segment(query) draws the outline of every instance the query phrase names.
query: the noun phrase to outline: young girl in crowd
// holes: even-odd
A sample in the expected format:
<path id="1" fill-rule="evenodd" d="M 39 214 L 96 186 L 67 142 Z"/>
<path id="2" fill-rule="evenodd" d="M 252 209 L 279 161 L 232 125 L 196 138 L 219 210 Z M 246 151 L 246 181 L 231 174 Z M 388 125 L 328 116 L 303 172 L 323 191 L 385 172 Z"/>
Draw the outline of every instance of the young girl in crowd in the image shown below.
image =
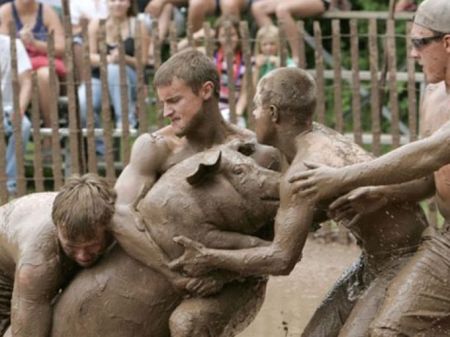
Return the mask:
<path id="1" fill-rule="evenodd" d="M 218 47 L 214 54 L 214 58 L 220 77 L 220 100 L 219 107 L 224 118 L 229 121 L 231 116 L 229 102 L 229 80 L 227 72 L 226 52 L 227 30 L 227 24 L 230 24 L 230 33 L 231 47 L 233 51 L 233 80 L 235 87 L 236 114 L 239 125 L 245 127 L 245 120 L 243 116 L 247 102 L 247 97 L 245 81 L 245 66 L 240 42 L 239 19 L 233 16 L 223 15 L 216 22 L 216 39 L 218 43 Z"/>
<path id="2" fill-rule="evenodd" d="M 255 53 L 255 70 L 254 75 L 255 87 L 259 79 L 272 70 L 280 66 L 279 28 L 271 24 L 261 27 L 258 31 L 256 36 Z M 286 67 L 295 67 L 295 62 L 289 57 L 286 61 Z"/>

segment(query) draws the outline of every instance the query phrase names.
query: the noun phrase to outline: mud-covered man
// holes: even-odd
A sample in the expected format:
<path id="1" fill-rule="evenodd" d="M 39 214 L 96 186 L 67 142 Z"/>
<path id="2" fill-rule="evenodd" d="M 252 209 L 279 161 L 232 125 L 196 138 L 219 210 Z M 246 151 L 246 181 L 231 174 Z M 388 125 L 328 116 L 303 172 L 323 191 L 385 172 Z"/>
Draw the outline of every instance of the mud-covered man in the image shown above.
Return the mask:
<path id="1" fill-rule="evenodd" d="M 253 158 L 262 166 L 277 170 L 281 161 L 279 153 L 273 148 L 257 145 L 255 136 L 251 131 L 239 128 L 224 121 L 219 110 L 219 91 L 220 87 L 219 76 L 213 61 L 199 51 L 187 50 L 174 55 L 159 68 L 155 76 L 154 84 L 163 107 L 163 115 L 170 120 L 171 124 L 153 133 L 141 135 L 133 145 L 130 162 L 119 177 L 115 187 L 118 195 L 116 217 L 113 222 L 112 231 L 119 242 L 128 254 L 164 275 L 175 287 L 196 294 L 202 295 L 220 290 L 225 280 L 210 277 L 190 278 L 169 269 L 167 255 L 155 244 L 150 243 L 147 235 L 138 230 L 139 215 L 130 210 L 151 188 L 158 179 L 172 166 L 195 154 L 220 144 L 239 141 L 252 144 Z M 212 301 L 207 298 L 192 298 L 183 302 L 172 315 L 170 323 L 172 337 L 189 336 L 202 336 L 206 333 L 219 337 L 226 326 L 210 318 L 220 316 L 222 322 L 233 324 L 234 305 L 244 296 L 237 298 L 235 303 L 228 298 L 233 292 L 232 286 L 228 286 L 226 291 Z M 234 242 L 232 247 L 243 248 L 252 247 L 259 241 L 253 239 Z M 223 244 L 223 237 L 212 235 L 208 236 L 211 245 Z M 198 304 L 203 308 L 202 315 L 198 311 Z"/>
<path id="2" fill-rule="evenodd" d="M 194 275 L 211 268 L 227 269 L 245 275 L 288 275 L 299 259 L 312 222 L 321 222 L 327 218 L 327 206 L 334 200 L 327 198 L 315 200 L 300 197 L 293 193 L 289 180 L 293 174 L 306 170 L 303 160 L 309 160 L 338 167 L 369 160 L 373 158 L 356 144 L 334 131 L 312 121 L 316 103 L 316 85 L 311 76 L 301 69 L 281 68 L 263 77 L 257 87 L 254 116 L 258 141 L 278 148 L 286 157 L 290 165 L 280 183 L 280 204 L 275 223 L 275 238 L 270 246 L 236 250 L 223 250 L 211 249 L 182 237 L 177 240 L 186 246 L 185 255 L 172 263 L 173 267 L 183 267 Z M 417 205 L 403 203 L 387 205 L 377 212 L 352 221 L 343 213 L 330 215 L 334 219 L 340 221 L 349 228 L 358 240 L 363 252 L 359 261 L 341 278 L 316 312 L 302 336 L 330 337 L 339 336 L 367 337 L 368 327 L 385 295 L 386 289 L 401 266 L 408 260 L 419 244 L 421 235 L 426 223 Z"/>
<path id="3" fill-rule="evenodd" d="M 111 238 L 106 229 L 114 213 L 115 193 L 105 180 L 94 175 L 89 174 L 84 176 L 71 178 L 59 193 L 37 193 L 17 199 L 0 208 L 0 336 L 8 329 L 7 335 L 17 337 L 45 337 L 49 336 L 53 319 L 51 302 L 57 293 L 71 278 L 79 267 L 87 268 L 94 264 L 112 242 Z"/>
<path id="4" fill-rule="evenodd" d="M 425 133 L 432 133 L 439 123 L 445 124 L 427 138 L 404 146 L 370 162 L 337 170 L 326 166 L 300 174 L 292 180 L 307 179 L 295 182 L 294 188 L 306 197 L 315 198 L 328 197 L 363 186 L 401 183 L 417 178 L 423 178 L 394 186 L 365 187 L 351 192 L 340 200 L 336 207 L 349 209 L 358 215 L 364 214 L 366 205 L 376 199 L 395 200 L 400 202 L 404 200 L 419 200 L 434 192 L 440 213 L 446 218 L 442 233 L 436 233 L 430 229 L 424 233 L 424 242 L 418 252 L 402 271 L 389 291 L 388 296 L 377 320 L 373 323 L 371 336 L 446 336 L 450 334 L 449 324 L 450 308 L 448 304 L 450 300 L 450 288 L 448 281 L 450 266 L 450 192 L 448 182 L 450 178 L 450 152 L 450 122 L 444 122 L 450 111 L 450 2 L 443 0 L 426 0 L 420 4 L 415 16 L 411 32 L 413 48 L 410 53 L 422 66 L 427 82 L 434 85 L 428 91 L 422 107 L 425 124 Z"/>

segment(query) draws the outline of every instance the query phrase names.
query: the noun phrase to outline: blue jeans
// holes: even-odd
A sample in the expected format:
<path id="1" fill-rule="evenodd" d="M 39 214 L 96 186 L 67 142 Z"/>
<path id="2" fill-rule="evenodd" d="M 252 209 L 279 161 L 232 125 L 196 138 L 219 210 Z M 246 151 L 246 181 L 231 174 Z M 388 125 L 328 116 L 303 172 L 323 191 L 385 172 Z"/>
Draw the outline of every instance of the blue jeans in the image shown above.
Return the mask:
<path id="1" fill-rule="evenodd" d="M 4 117 L 3 124 L 4 122 L 5 135 L 7 139 L 6 158 L 6 164 L 7 186 L 8 191 L 13 193 L 16 191 L 17 173 L 17 164 L 15 151 L 16 143 L 13 131 L 12 119 L 10 117 L 10 112 L 4 112 Z M 25 115 L 22 119 L 22 142 L 24 151 L 29 140 L 31 132 L 31 122 Z"/>
<path id="2" fill-rule="evenodd" d="M 108 88 L 109 96 L 111 104 L 114 110 L 114 115 L 116 128 L 122 128 L 122 113 L 121 100 L 120 77 L 120 69 L 118 64 L 108 64 L 107 68 Z M 126 66 L 127 88 L 129 125 L 134 128 L 137 124 L 136 113 L 136 103 L 137 97 L 136 93 L 137 79 L 136 72 L 131 66 Z M 95 127 L 96 128 L 101 128 L 101 105 L 102 101 L 101 82 L 99 78 L 92 78 L 92 93 Z M 87 111 L 86 84 L 82 83 L 78 89 L 78 93 L 81 127 L 86 127 Z M 97 153 L 103 155 L 104 153 L 104 146 L 103 139 L 96 139 L 97 148 Z"/>

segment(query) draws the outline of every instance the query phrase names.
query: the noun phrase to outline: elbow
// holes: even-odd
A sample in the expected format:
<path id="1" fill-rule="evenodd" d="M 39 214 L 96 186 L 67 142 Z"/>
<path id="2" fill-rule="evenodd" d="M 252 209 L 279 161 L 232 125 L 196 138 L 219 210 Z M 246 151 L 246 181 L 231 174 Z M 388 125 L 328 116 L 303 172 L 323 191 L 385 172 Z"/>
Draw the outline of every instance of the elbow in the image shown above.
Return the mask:
<path id="1" fill-rule="evenodd" d="M 289 275 L 294 268 L 298 260 L 297 258 L 287 252 L 283 252 L 282 250 L 277 250 L 275 253 L 276 257 L 274 260 L 274 271 L 271 275 L 278 276 L 285 276 Z"/>

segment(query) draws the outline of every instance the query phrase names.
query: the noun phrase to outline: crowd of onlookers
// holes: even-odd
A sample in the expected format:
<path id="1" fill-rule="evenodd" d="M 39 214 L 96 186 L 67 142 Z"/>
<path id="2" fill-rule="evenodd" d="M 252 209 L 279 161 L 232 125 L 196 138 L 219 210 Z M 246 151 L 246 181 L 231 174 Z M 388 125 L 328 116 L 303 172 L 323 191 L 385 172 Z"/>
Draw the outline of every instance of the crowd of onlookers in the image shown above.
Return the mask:
<path id="1" fill-rule="evenodd" d="M 252 63 L 255 82 L 267 72 L 279 66 L 279 32 L 274 22 L 282 23 L 292 55 L 287 61 L 287 66 L 295 66 L 298 62 L 299 39 L 296 18 L 315 16 L 333 8 L 344 10 L 351 8 L 348 0 L 131 0 L 69 0 L 72 26 L 75 73 L 78 86 L 78 103 L 81 125 L 86 126 L 87 104 L 85 69 L 83 65 L 83 46 L 88 43 L 90 51 L 92 99 L 96 127 L 101 127 L 102 85 L 100 78 L 101 59 L 99 38 L 100 20 L 105 20 L 108 83 L 107 87 L 114 118 L 115 127 L 121 128 L 124 116 L 121 101 L 119 54 L 119 45 L 123 43 L 128 100 L 128 119 L 130 127 L 136 127 L 136 92 L 137 82 L 136 65 L 139 60 L 145 65 L 152 65 L 153 57 L 151 41 L 153 22 L 157 18 L 160 41 L 167 38 L 171 20 L 176 23 L 180 49 L 187 44 L 183 37 L 188 26 L 195 38 L 203 36 L 203 22 L 209 16 L 218 16 L 214 21 L 216 46 L 214 56 L 221 82 L 220 99 L 221 109 L 225 117 L 229 118 L 229 107 L 230 99 L 228 85 L 231 79 L 235 87 L 236 112 L 239 124 L 246 125 L 242 117 L 248 100 L 245 88 L 245 70 L 249 65 L 245 64 L 240 42 L 239 20 L 244 16 L 252 16 L 257 26 L 255 53 Z M 63 61 L 65 46 L 62 16 L 61 0 L 0 0 L 0 54 L 4 124 L 8 138 L 7 161 L 8 190 L 13 194 L 15 190 L 15 144 L 12 130 L 11 113 L 13 109 L 13 98 L 11 84 L 9 26 L 13 22 L 17 33 L 17 50 L 20 93 L 19 97 L 22 120 L 23 145 L 26 145 L 30 134 L 31 124 L 25 113 L 31 98 L 31 73 L 36 73 L 39 95 L 39 106 L 43 127 L 51 127 L 51 88 L 47 39 L 50 31 L 54 33 L 55 68 L 57 75 L 56 89 L 58 95 L 60 85 L 64 80 L 67 69 Z M 233 79 L 228 78 L 225 44 L 230 40 L 233 51 Z M 397 10 L 414 9 L 414 0 L 398 0 Z M 82 21 L 88 21 L 88 38 L 84 39 L 82 32 Z M 104 153 L 103 141 L 97 140 L 97 151 L 100 156 Z M 140 37 L 141 55 L 135 51 L 137 32 Z M 43 143 L 44 153 L 50 151 L 50 139 L 46 138 Z"/>

